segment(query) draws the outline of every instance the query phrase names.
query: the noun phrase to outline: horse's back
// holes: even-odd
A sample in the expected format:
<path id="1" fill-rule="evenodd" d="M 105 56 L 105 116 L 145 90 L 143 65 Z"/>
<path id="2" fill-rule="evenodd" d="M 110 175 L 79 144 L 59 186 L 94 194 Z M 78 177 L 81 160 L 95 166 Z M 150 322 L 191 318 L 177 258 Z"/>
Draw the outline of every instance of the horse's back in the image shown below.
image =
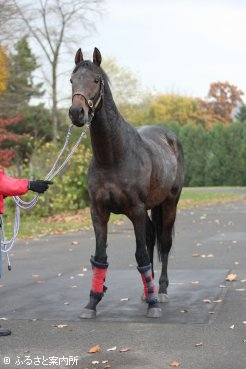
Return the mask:
<path id="1" fill-rule="evenodd" d="M 146 126 L 142 126 L 138 128 L 138 131 L 141 137 L 146 140 L 152 142 L 150 141 L 154 142 L 160 146 L 165 150 L 166 148 L 170 148 L 176 156 L 177 156 L 182 149 L 181 145 L 177 137 L 173 132 L 169 130 L 164 127 L 155 125 L 152 126 L 150 125 Z"/>

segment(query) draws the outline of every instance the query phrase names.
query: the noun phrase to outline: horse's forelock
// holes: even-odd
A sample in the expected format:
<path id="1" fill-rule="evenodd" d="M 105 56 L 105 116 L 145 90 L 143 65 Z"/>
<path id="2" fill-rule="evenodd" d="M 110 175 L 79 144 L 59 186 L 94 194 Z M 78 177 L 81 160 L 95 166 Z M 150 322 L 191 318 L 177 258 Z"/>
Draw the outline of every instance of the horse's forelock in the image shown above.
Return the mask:
<path id="1" fill-rule="evenodd" d="M 104 70 L 100 67 L 98 66 L 94 63 L 88 60 L 84 60 L 86 61 L 82 61 L 76 65 L 72 73 L 75 73 L 79 68 L 84 67 L 85 67 L 90 70 L 96 72 L 102 76 L 104 80 L 105 81 L 110 84 L 110 80 L 108 76 Z"/>

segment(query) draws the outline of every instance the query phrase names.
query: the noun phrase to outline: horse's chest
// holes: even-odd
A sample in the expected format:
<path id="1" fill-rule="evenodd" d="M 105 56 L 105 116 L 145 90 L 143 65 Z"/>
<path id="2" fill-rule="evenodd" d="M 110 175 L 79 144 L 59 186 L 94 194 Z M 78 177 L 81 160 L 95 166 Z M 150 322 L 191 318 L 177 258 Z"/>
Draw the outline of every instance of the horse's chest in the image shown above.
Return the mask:
<path id="1" fill-rule="evenodd" d="M 136 177 L 130 177 L 126 175 L 124 176 L 115 174 L 114 176 L 108 175 L 102 177 L 98 176 L 94 177 L 92 186 L 89 185 L 89 191 L 92 202 L 99 204 L 103 207 L 108 209 L 109 211 L 117 213 L 126 213 L 128 209 L 136 205 L 139 201 L 139 197 L 143 191 L 139 187 L 136 182 Z"/>

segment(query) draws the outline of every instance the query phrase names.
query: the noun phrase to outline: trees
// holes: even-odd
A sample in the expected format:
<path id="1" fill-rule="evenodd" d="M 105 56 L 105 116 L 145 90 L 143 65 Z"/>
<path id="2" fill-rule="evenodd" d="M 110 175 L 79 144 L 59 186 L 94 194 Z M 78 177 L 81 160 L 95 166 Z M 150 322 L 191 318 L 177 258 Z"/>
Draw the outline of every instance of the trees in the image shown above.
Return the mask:
<path id="1" fill-rule="evenodd" d="M 206 127 L 210 128 L 213 125 L 217 123 L 222 123 L 226 125 L 230 124 L 233 119 L 233 114 L 234 110 L 240 106 L 243 102 L 242 100 L 243 92 L 233 85 L 228 82 L 215 82 L 211 83 L 207 99 L 205 100 L 200 100 L 200 107 Z"/>
<path id="2" fill-rule="evenodd" d="M 246 104 L 245 104 L 241 105 L 241 106 L 238 112 L 235 117 L 235 118 L 241 122 L 246 122 Z"/>
<path id="3" fill-rule="evenodd" d="M 6 53 L 6 49 L 4 47 L 0 47 L 0 95 L 6 91 L 7 87 L 7 80 L 9 71 L 8 68 L 8 58 Z"/>
<path id="4" fill-rule="evenodd" d="M 35 42 L 45 59 L 45 67 L 44 74 L 46 82 L 50 81 L 50 89 L 52 100 L 53 134 L 53 138 L 55 141 L 58 133 L 59 118 L 58 109 L 58 69 L 61 58 L 61 54 L 65 52 L 76 41 L 81 44 L 81 38 L 86 35 L 86 31 L 91 28 L 95 24 L 91 19 L 91 15 L 100 14 L 102 11 L 101 5 L 104 0 L 74 0 L 70 2 L 63 0 L 40 0 L 37 2 L 29 1 L 24 9 L 18 0 L 13 0 L 16 8 L 27 29 L 29 35 Z M 46 75 L 49 68 L 49 76 Z"/>
<path id="5" fill-rule="evenodd" d="M 176 122 L 182 125 L 188 124 L 197 125 L 201 120 L 199 115 L 199 111 L 198 102 L 196 98 L 188 97 L 179 95 L 169 94 L 164 95 L 160 95 L 155 97 L 151 103 L 150 108 L 149 115 L 149 119 L 152 123 L 167 122 Z"/>
<path id="6" fill-rule="evenodd" d="M 16 135 L 17 134 L 9 133 L 6 128 L 7 127 L 20 121 L 21 120 L 21 116 L 16 116 L 16 117 L 8 119 L 0 119 L 0 166 L 8 167 L 12 164 L 14 157 L 14 150 L 13 143 L 15 144 L 19 142 L 20 142 L 21 138 Z M 8 145 L 12 143 L 11 147 Z"/>
<path id="7" fill-rule="evenodd" d="M 6 110 L 13 109 L 17 113 L 23 112 L 26 109 L 31 98 L 42 96 L 43 92 L 41 91 L 42 83 L 37 84 L 35 85 L 33 81 L 33 72 L 37 69 L 38 65 L 35 57 L 31 51 L 26 37 L 23 37 L 16 43 L 14 48 L 14 52 L 10 54 L 9 59 L 8 81 L 6 90 L 3 95 L 3 100 L 0 105 L 2 113 Z M 3 106 L 5 102 L 7 106 Z"/>

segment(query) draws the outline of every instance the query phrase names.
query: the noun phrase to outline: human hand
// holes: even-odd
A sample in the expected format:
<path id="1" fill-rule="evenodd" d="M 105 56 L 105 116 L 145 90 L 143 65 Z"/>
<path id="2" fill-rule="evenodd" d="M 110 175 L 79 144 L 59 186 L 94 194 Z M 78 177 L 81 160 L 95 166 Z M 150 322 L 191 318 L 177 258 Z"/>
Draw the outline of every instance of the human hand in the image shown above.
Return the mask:
<path id="1" fill-rule="evenodd" d="M 36 180 L 32 181 L 29 181 L 28 188 L 30 190 L 39 193 L 43 193 L 50 187 L 48 186 L 53 184 L 53 182 L 52 181 L 44 180 Z"/>

